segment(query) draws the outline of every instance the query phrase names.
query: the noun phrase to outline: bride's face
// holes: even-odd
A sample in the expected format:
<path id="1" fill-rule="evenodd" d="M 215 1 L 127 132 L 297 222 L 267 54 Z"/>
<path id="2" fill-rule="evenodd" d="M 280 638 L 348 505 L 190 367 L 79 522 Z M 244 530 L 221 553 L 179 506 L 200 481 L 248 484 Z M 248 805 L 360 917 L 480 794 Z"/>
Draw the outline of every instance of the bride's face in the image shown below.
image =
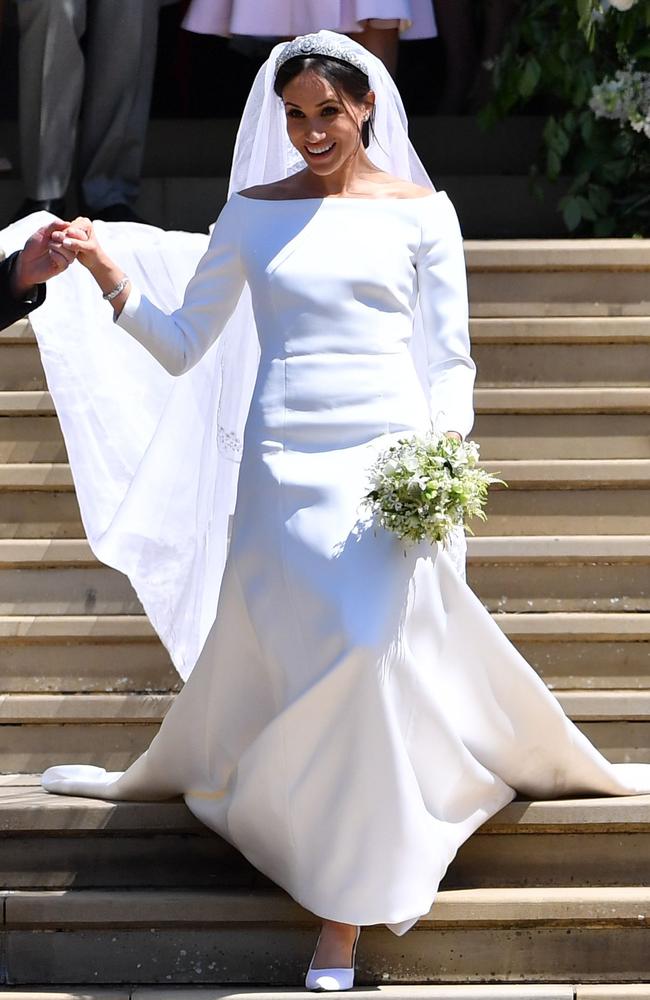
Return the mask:
<path id="1" fill-rule="evenodd" d="M 371 91 L 363 103 L 356 102 L 344 95 L 340 96 L 328 81 L 312 70 L 307 70 L 292 79 L 285 87 L 282 93 L 287 119 L 287 128 L 290 141 L 301 154 L 312 171 L 321 175 L 331 174 L 363 147 L 361 143 L 361 130 L 364 120 L 371 113 L 374 96 Z"/>

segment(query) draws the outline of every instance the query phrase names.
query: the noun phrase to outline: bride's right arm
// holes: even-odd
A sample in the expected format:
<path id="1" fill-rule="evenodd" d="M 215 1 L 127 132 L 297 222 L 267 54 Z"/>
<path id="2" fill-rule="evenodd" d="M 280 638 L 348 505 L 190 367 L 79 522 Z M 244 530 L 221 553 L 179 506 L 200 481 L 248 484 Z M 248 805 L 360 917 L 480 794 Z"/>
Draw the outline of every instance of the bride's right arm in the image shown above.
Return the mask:
<path id="1" fill-rule="evenodd" d="M 240 235 L 232 205 L 228 202 L 215 223 L 208 247 L 186 289 L 182 306 L 170 314 L 164 312 L 129 282 L 112 301 L 116 322 L 147 349 L 171 375 L 181 375 L 196 365 L 220 334 L 239 300 L 245 281 L 239 250 Z M 122 270 L 106 255 L 98 244 L 88 220 L 84 220 L 90 227 L 89 237 L 77 257 L 91 272 L 104 293 L 112 291 L 125 276 Z M 64 245 L 73 245 L 64 240 Z"/>

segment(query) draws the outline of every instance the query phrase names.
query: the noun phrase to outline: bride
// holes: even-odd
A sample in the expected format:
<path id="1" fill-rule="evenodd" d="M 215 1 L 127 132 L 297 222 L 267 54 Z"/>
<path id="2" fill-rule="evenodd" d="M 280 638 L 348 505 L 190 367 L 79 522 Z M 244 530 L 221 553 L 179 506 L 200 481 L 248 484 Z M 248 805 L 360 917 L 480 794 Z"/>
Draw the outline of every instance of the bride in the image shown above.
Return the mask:
<path id="1" fill-rule="evenodd" d="M 447 194 L 434 191 L 408 140 L 401 101 L 383 65 L 356 43 L 327 31 L 278 46 L 257 79 L 245 111 L 235 153 L 230 196 L 179 306 L 179 295 L 203 245 L 202 238 L 81 220 L 87 239 L 77 239 L 62 225 L 53 242 L 75 253 L 86 269 L 70 268 L 33 322 L 63 428 L 86 529 L 97 556 L 127 572 L 182 674 L 190 676 L 149 749 L 122 775 L 83 765 L 53 766 L 42 777 L 47 791 L 121 799 L 152 799 L 183 795 L 190 810 L 323 922 L 305 984 L 315 989 L 351 988 L 359 927 L 382 922 L 401 935 L 431 908 L 440 880 L 461 843 L 516 795 L 547 798 L 570 794 L 629 794 L 650 790 L 650 767 L 609 764 L 566 717 L 555 698 L 500 631 L 452 563 L 459 555 L 424 543 L 408 545 L 364 519 L 361 505 L 372 460 L 396 436 L 429 428 L 464 437 L 471 429 L 474 367 L 469 355 L 466 282 L 461 232 Z M 106 323 L 94 281 L 113 308 L 116 326 Z"/>

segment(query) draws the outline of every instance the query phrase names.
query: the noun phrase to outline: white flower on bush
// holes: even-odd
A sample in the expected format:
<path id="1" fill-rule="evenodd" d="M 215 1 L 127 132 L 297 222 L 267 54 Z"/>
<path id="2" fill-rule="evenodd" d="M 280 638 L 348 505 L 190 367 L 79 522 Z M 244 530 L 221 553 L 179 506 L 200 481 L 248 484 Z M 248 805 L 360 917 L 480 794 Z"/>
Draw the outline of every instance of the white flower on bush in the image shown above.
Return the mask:
<path id="1" fill-rule="evenodd" d="M 589 105 L 596 117 L 619 121 L 621 127 L 629 126 L 635 131 L 650 138 L 650 73 L 634 70 L 631 66 L 626 69 L 617 70 L 613 78 L 607 78 L 593 87 Z"/>
<path id="2" fill-rule="evenodd" d="M 639 0 L 608 0 L 608 5 L 614 8 L 619 11 L 624 12 L 630 10 Z"/>

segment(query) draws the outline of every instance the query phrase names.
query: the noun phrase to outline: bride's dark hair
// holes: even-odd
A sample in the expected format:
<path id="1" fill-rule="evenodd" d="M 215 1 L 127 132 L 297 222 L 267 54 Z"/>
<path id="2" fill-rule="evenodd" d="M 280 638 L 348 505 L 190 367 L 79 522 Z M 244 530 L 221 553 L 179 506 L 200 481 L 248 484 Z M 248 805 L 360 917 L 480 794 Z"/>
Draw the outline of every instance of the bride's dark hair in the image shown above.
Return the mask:
<path id="1" fill-rule="evenodd" d="M 321 55 L 312 55 L 308 56 L 296 56 L 283 63 L 277 73 L 274 83 L 274 92 L 281 97 L 284 89 L 295 77 L 305 70 L 312 70 L 330 83 L 341 100 L 343 95 L 357 103 L 363 103 L 371 88 L 367 74 L 351 64 L 337 58 Z M 367 148 L 373 133 L 372 124 L 374 113 L 374 106 L 369 119 L 362 124 L 360 132 L 363 146 Z"/>

